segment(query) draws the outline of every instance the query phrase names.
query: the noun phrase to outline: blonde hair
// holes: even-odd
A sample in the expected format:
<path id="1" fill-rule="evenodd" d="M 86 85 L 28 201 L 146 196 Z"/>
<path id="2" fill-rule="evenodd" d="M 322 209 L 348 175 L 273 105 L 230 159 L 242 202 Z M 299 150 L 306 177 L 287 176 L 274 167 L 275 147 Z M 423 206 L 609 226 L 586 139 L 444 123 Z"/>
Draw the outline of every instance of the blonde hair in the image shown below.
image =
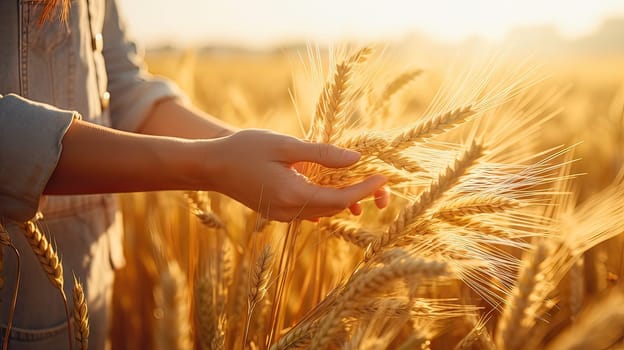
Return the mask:
<path id="1" fill-rule="evenodd" d="M 43 9 L 39 18 L 39 23 L 40 25 L 44 23 L 49 20 L 53 20 L 54 15 L 58 12 L 58 17 L 63 23 L 68 21 L 70 5 L 70 0 L 44 0 L 45 4 Z"/>

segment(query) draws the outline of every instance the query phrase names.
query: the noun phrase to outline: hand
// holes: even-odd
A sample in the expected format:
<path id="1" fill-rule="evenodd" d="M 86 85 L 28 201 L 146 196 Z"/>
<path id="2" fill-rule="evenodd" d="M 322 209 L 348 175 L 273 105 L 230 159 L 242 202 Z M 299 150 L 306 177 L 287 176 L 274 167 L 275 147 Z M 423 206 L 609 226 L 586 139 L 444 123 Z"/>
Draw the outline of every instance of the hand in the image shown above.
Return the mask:
<path id="1" fill-rule="evenodd" d="M 322 187 L 311 183 L 302 175 L 293 168 L 293 164 L 300 162 L 312 162 L 334 168 L 346 167 L 358 161 L 360 157 L 359 153 L 329 145 L 305 142 L 295 138 L 263 130 L 243 130 L 226 137 L 212 141 L 215 145 L 214 151 L 206 156 L 219 158 L 210 160 L 206 163 L 219 164 L 211 169 L 206 169 L 211 189 L 227 195 L 269 218 L 281 221 L 290 221 L 296 219 L 312 219 L 324 216 L 331 216 L 349 207 L 354 214 L 358 214 L 362 211 L 358 201 L 372 194 L 376 196 L 376 204 L 381 208 L 387 204 L 388 194 L 381 188 L 387 180 L 381 175 L 374 175 L 357 184 L 342 188 Z"/>

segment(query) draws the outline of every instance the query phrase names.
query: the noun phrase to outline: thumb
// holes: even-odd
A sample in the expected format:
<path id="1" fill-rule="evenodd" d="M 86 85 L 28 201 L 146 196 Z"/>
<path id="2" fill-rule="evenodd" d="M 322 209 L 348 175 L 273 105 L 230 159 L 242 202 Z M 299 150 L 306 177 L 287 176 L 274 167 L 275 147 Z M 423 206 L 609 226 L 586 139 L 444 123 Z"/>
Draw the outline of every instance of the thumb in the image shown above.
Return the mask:
<path id="1" fill-rule="evenodd" d="M 293 143 L 290 149 L 287 161 L 294 163 L 299 162 L 314 162 L 330 168 L 336 168 L 345 167 L 353 164 L 359 160 L 361 156 L 359 152 L 353 151 L 328 144 L 307 142 L 303 141 L 300 141 Z"/>

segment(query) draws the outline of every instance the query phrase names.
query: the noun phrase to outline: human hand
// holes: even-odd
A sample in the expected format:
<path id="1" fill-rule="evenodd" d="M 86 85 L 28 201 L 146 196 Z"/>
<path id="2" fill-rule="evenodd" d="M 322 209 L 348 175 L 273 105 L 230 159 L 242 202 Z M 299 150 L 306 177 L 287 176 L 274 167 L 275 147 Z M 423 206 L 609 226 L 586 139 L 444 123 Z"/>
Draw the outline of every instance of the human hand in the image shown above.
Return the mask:
<path id="1" fill-rule="evenodd" d="M 324 216 L 330 216 L 348 208 L 356 215 L 361 212 L 360 200 L 370 195 L 374 195 L 377 206 L 381 208 L 387 206 L 388 194 L 382 187 L 387 180 L 381 175 L 374 175 L 357 184 L 342 188 L 322 187 L 311 183 L 300 173 L 295 170 L 293 164 L 301 162 L 311 162 L 334 168 L 345 167 L 357 162 L 360 157 L 359 153 L 329 145 L 305 142 L 296 138 L 263 130 L 243 130 L 226 137 L 212 141 L 216 146 L 206 156 L 211 158 L 207 163 L 213 164 L 206 169 L 210 189 L 223 193 L 270 218 L 281 221 L 290 221 L 296 219 L 313 219 Z"/>

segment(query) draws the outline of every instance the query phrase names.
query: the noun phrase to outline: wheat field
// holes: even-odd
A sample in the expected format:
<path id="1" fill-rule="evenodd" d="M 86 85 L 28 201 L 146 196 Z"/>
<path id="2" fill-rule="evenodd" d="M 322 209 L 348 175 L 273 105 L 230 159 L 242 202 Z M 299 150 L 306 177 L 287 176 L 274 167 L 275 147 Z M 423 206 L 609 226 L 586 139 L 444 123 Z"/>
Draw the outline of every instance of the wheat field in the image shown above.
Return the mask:
<path id="1" fill-rule="evenodd" d="M 236 125 L 277 130 L 310 140 L 335 144 L 360 151 L 364 157 L 349 169 L 330 169 L 310 164 L 301 171 L 313 182 L 327 186 L 345 186 L 377 172 L 387 176 L 392 204 L 380 212 L 367 202 L 363 216 L 340 215 L 317 222 L 274 223 L 219 194 L 202 192 L 133 194 L 120 197 L 125 217 L 127 266 L 118 272 L 115 290 L 115 314 L 111 336 L 114 348 L 209 349 L 612 349 L 624 347 L 624 298 L 618 277 L 624 272 L 624 155 L 624 75 L 619 57 L 579 57 L 527 63 L 500 56 L 480 56 L 458 63 L 450 58 L 436 62 L 409 57 L 409 53 L 364 47 L 329 52 L 312 49 L 294 54 L 287 52 L 258 55 L 203 55 L 194 51 L 148 55 L 150 70 L 174 79 L 200 107 Z"/>
<path id="2" fill-rule="evenodd" d="M 410 60 L 366 47 L 329 54 L 314 50 L 295 56 L 276 54 L 259 57 L 213 57 L 191 52 L 150 56 L 150 70 L 174 78 L 200 107 L 239 126 L 275 129 L 314 141 L 331 143 L 360 151 L 364 158 L 351 168 L 334 170 L 311 165 L 302 171 L 313 182 L 329 186 L 345 186 L 376 172 L 388 176 L 392 198 L 390 207 L 378 212 L 369 203 L 362 217 L 341 215 L 314 223 L 297 221 L 287 224 L 265 221 L 261 216 L 216 193 L 154 193 L 123 196 L 128 266 L 117 275 L 112 340 L 115 348 L 340 349 L 529 349 L 616 348 L 622 345 L 624 311 L 618 277 L 623 270 L 624 187 L 622 183 L 624 80 L 611 70 L 593 71 L 581 60 L 563 65 L 551 62 L 559 70 L 545 78 L 544 68 L 495 58 L 482 58 L 446 69 L 404 63 Z M 617 59 L 590 58 L 606 65 L 616 66 Z"/>
<path id="3" fill-rule="evenodd" d="M 151 52 L 147 57 L 150 72 L 175 80 L 197 106 L 239 127 L 272 129 L 315 142 L 328 143 L 359 151 L 363 157 L 349 168 L 333 169 L 306 163 L 296 168 L 312 182 L 323 186 L 344 187 L 374 174 L 385 174 L 391 197 L 390 206 L 380 211 L 367 199 L 361 216 L 344 213 L 314 222 L 295 220 L 288 223 L 273 222 L 221 194 L 209 192 L 156 192 L 119 195 L 124 218 L 126 266 L 117 271 L 110 338 L 113 349 L 619 349 L 624 348 L 624 297 L 620 277 L 624 272 L 624 73 L 620 56 L 587 56 L 525 59 L 512 54 L 478 53 L 428 57 L 421 51 L 403 48 L 346 46 L 335 50 L 312 48 L 262 53 Z M 33 222 L 23 224 L 37 257 L 66 304 L 72 304 L 74 334 L 81 349 L 88 348 L 88 309 L 80 281 L 74 280 L 73 296 L 63 294 L 62 265 L 56 252 Z M 10 241 L 0 235 L 0 244 L 10 247 Z"/>

